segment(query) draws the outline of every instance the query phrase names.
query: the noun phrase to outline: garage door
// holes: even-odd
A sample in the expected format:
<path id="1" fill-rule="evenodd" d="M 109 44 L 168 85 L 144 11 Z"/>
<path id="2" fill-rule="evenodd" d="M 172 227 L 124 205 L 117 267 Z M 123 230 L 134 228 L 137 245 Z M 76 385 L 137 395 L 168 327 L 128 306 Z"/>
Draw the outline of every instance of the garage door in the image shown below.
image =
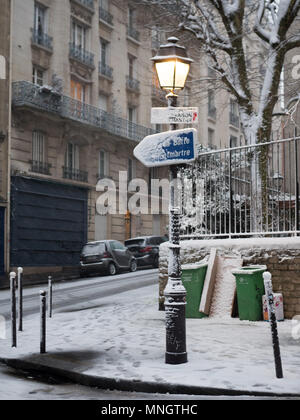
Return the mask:
<path id="1" fill-rule="evenodd" d="M 80 252 L 87 239 L 87 200 L 88 194 L 87 189 L 50 182 L 17 177 L 12 177 L 11 238 L 11 265 L 24 267 L 53 266 L 75 266 L 79 264 Z"/>

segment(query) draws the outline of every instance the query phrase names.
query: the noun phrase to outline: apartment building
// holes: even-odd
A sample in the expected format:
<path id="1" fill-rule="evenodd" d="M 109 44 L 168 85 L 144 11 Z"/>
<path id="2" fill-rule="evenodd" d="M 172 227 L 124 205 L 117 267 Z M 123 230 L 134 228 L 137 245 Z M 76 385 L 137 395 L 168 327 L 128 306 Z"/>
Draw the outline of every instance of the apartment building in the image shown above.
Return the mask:
<path id="1" fill-rule="evenodd" d="M 162 235 L 167 233 L 167 216 L 161 214 L 131 215 L 128 211 L 115 214 L 99 214 L 96 210 L 97 199 L 100 193 L 96 191 L 97 182 L 104 178 L 112 179 L 118 185 L 120 171 L 127 173 L 128 179 L 141 178 L 148 182 L 153 176 L 164 176 L 164 170 L 150 171 L 133 158 L 133 151 L 138 142 L 147 135 L 155 132 L 150 123 L 150 113 L 153 95 L 152 86 L 153 73 L 149 58 L 152 54 L 151 37 L 139 30 L 137 12 L 127 1 L 89 0 L 14 0 L 12 14 L 12 113 L 10 146 L 11 185 L 10 240 L 11 247 L 6 268 L 25 267 L 27 275 L 72 271 L 78 265 L 80 249 L 86 241 L 113 239 L 123 241 L 129 237 L 144 235 Z M 10 171 L 1 163 L 1 183 L 6 184 L 5 175 Z"/>
<path id="2" fill-rule="evenodd" d="M 11 60 L 10 53 L 10 18 L 11 14 L 10 3 L 1 1 L 0 28 L 1 28 L 0 35 L 0 280 L 8 264 L 7 256 L 9 251 L 8 246 L 9 242 L 7 239 L 9 235 L 8 227 L 9 213 L 9 159 L 10 119 L 10 64 Z"/>

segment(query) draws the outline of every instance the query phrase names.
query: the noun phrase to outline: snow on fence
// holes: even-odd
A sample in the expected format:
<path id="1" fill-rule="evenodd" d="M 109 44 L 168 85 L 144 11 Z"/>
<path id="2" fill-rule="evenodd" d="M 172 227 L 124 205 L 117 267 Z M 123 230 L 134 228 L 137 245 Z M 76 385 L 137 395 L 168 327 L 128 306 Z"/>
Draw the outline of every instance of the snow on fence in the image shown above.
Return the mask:
<path id="1" fill-rule="evenodd" d="M 300 192 L 299 188 L 300 180 L 300 137 L 290 138 L 256 145 L 236 147 L 222 150 L 206 151 L 201 151 L 196 162 L 186 168 L 180 170 L 180 176 L 182 180 L 182 204 L 183 214 L 181 228 L 181 239 L 222 238 L 240 238 L 254 235 L 267 236 L 296 236 L 300 234 Z"/>

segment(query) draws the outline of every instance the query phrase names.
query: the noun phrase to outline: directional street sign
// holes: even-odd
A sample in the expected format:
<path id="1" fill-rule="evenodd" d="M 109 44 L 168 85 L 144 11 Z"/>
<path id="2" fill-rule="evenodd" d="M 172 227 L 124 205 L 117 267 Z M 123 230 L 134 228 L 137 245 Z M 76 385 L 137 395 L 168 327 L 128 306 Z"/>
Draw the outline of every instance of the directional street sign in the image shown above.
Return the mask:
<path id="1" fill-rule="evenodd" d="M 148 136 L 135 148 L 134 153 L 135 157 L 147 167 L 154 167 L 174 165 L 192 162 L 196 160 L 197 130 L 193 129 L 185 129 L 181 130 L 170 131 L 149 136 Z"/>
<path id="2" fill-rule="evenodd" d="M 184 108 L 152 108 L 151 117 L 151 123 L 154 124 L 198 124 L 199 118 L 199 109 L 195 107 L 186 107 Z"/>

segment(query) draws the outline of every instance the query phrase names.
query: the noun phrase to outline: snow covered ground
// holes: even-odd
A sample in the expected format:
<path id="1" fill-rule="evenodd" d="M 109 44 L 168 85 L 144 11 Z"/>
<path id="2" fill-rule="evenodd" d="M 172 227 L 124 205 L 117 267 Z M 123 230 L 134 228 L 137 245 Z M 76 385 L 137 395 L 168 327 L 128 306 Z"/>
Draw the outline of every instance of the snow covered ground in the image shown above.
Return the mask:
<path id="1" fill-rule="evenodd" d="M 103 377 L 139 381 L 241 390 L 283 393 L 300 393 L 300 360 L 299 356 L 300 340 L 293 339 L 291 320 L 279 324 L 279 330 L 285 379 L 279 380 L 275 379 L 275 374 L 270 327 L 268 323 L 241 322 L 236 319 L 223 319 L 187 320 L 187 340 L 189 363 L 177 367 L 164 364 L 165 348 L 165 314 L 158 311 L 158 287 L 151 286 L 124 293 L 116 296 L 79 304 L 54 313 L 54 318 L 48 321 L 47 346 L 48 355 L 39 356 L 39 318 L 35 315 L 25 319 L 25 331 L 18 336 L 18 349 L 11 349 L 9 339 L 0 341 L 0 357 L 22 358 L 91 375 Z"/>

